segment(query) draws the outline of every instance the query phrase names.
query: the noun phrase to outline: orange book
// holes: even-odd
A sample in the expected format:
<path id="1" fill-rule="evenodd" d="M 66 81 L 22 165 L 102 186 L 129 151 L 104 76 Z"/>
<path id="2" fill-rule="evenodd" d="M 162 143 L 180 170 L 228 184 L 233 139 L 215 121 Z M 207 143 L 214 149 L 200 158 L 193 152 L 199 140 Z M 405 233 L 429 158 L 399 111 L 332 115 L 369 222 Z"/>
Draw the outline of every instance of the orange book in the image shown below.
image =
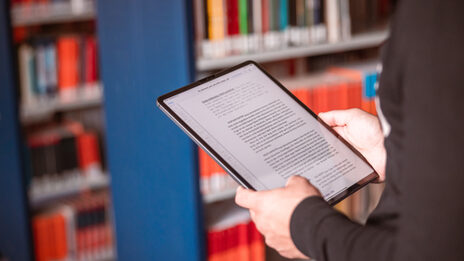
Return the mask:
<path id="1" fill-rule="evenodd" d="M 60 91 L 76 88 L 79 83 L 79 43 L 77 38 L 73 36 L 63 36 L 65 37 L 60 37 L 57 41 L 58 70 L 58 85 Z"/>
<path id="2" fill-rule="evenodd" d="M 362 104 L 362 82 L 360 81 L 351 81 L 347 84 L 348 86 L 348 97 L 349 101 L 348 104 L 348 108 L 361 108 Z"/>
<path id="3" fill-rule="evenodd" d="M 327 88 L 327 96 L 328 100 L 327 105 L 327 111 L 340 109 L 340 99 L 341 101 L 340 94 L 340 89 L 338 85 L 329 85 L 325 88 Z"/>
<path id="4" fill-rule="evenodd" d="M 306 98 L 307 96 L 307 102 L 306 104 L 308 108 L 312 109 L 313 105 L 314 107 L 313 98 L 312 89 L 306 89 L 308 88 L 304 89 L 305 93 Z"/>
<path id="5" fill-rule="evenodd" d="M 346 82 L 340 82 L 338 87 L 339 95 L 339 104 L 338 108 L 343 110 L 346 109 L 350 108 L 349 103 L 349 84 Z"/>
<path id="6" fill-rule="evenodd" d="M 371 99 L 370 102 L 370 113 L 374 115 L 377 115 L 375 100 L 376 99 Z"/>
<path id="7" fill-rule="evenodd" d="M 82 134 L 78 136 L 77 143 L 78 153 L 79 165 L 82 170 L 86 170 L 90 167 L 96 164 L 100 165 L 100 153 L 97 138 L 95 134 L 87 132 Z"/>
<path id="8" fill-rule="evenodd" d="M 208 35 L 210 39 L 214 41 L 223 39 L 225 36 L 225 25 L 224 8 L 224 4 L 223 0 L 206 0 L 207 7 L 208 25 Z"/>
<path id="9" fill-rule="evenodd" d="M 39 216 L 34 217 L 32 222 L 33 236 L 34 246 L 36 261 L 44 261 L 48 260 L 50 253 L 49 251 L 48 236 L 47 218 L 43 216 L 39 215 Z"/>
<path id="10" fill-rule="evenodd" d="M 199 166 L 200 186 L 202 193 L 208 193 L 209 189 L 208 182 L 209 175 L 208 164 L 208 156 L 204 150 L 199 147 L 198 148 L 198 158 Z"/>
<path id="11" fill-rule="evenodd" d="M 362 98 L 361 105 L 361 109 L 367 112 L 371 113 L 371 101 L 364 98 Z"/>
<path id="12" fill-rule="evenodd" d="M 54 258 L 55 260 L 64 259 L 67 257 L 68 251 L 67 244 L 66 225 L 65 218 L 60 214 L 55 214 L 51 219 L 52 224 L 54 233 L 54 247 L 55 249 L 54 254 Z"/>
<path id="13" fill-rule="evenodd" d="M 328 87 L 325 85 L 320 85 L 318 86 L 312 90 L 313 98 L 313 106 L 314 110 L 313 111 L 317 114 L 321 112 L 325 112 L 329 110 L 329 96 Z"/>

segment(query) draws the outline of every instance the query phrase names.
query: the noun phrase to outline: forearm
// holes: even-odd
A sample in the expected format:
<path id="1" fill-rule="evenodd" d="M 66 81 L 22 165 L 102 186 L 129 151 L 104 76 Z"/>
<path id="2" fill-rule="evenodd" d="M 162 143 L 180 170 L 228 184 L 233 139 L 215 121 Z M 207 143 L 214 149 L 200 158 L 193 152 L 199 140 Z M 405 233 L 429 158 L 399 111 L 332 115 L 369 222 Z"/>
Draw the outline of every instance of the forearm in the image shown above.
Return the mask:
<path id="1" fill-rule="evenodd" d="M 331 208 L 322 198 L 314 197 L 309 197 L 299 204 L 292 215 L 290 227 L 293 241 L 299 250 L 306 255 L 311 257 L 319 261 L 345 261 L 374 260 L 378 261 L 385 260 L 390 260 L 394 252 L 394 241 L 395 231 L 392 227 L 370 226 L 364 226 L 351 221 L 347 217 Z"/>

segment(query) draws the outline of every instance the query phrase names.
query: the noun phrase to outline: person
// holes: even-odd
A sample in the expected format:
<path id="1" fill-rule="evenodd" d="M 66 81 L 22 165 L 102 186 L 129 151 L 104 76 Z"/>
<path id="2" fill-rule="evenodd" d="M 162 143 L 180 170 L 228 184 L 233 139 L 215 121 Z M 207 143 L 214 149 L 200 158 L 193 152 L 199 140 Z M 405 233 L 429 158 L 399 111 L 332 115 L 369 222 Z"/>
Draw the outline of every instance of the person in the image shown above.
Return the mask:
<path id="1" fill-rule="evenodd" d="M 378 182 L 385 182 L 385 188 L 378 205 L 365 224 L 356 223 L 332 208 L 322 199 L 318 190 L 305 179 L 297 176 L 290 178 L 284 188 L 257 192 L 238 188 L 235 203 L 250 210 L 251 217 L 268 245 L 276 249 L 281 255 L 291 258 L 313 258 L 319 261 L 382 260 L 464 260 L 464 204 L 460 201 L 464 196 L 464 152 L 464 124 L 461 120 L 464 115 L 464 87 L 462 79 L 464 72 L 464 1 L 403 0 L 398 2 L 391 22 L 390 35 L 382 50 L 382 72 L 380 76 L 378 110 L 380 119 L 356 109 L 323 113 L 318 115 L 364 155 L 381 176 Z"/>

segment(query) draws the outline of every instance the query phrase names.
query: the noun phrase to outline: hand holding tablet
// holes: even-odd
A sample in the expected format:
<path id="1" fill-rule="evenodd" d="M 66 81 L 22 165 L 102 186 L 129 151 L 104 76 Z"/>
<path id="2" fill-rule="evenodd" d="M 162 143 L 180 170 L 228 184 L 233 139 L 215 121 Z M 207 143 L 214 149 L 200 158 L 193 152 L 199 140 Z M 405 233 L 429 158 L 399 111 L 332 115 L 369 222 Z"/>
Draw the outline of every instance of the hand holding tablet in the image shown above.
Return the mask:
<path id="1" fill-rule="evenodd" d="M 160 108 L 201 147 L 221 165 L 238 183 L 247 188 L 258 190 L 267 190 L 284 186 L 288 178 L 294 175 L 303 176 L 318 188 L 325 200 L 332 204 L 336 203 L 370 182 L 378 178 L 377 173 L 361 154 L 330 128 L 277 81 L 269 75 L 254 62 L 249 61 L 196 82 L 158 98 L 157 103 Z"/>

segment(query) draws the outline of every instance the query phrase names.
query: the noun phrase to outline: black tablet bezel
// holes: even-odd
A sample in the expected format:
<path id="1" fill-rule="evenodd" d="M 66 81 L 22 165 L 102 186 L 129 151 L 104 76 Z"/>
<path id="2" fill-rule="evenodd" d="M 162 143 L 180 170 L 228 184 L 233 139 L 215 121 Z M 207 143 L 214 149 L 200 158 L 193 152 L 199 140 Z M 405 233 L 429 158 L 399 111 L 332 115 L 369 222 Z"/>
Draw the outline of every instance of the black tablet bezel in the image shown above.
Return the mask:
<path id="1" fill-rule="evenodd" d="M 287 94 L 323 125 L 327 129 L 346 145 L 353 152 L 370 166 L 373 170 L 373 172 L 327 201 L 330 205 L 334 205 L 363 187 L 369 183 L 375 180 L 379 177 L 375 170 L 362 154 L 358 151 L 342 137 L 330 127 L 277 80 L 269 74 L 257 63 L 253 61 L 247 61 L 227 69 L 226 69 L 176 90 L 163 95 L 157 98 L 157 106 L 172 120 L 199 146 L 215 160 L 218 164 L 222 166 L 235 181 L 246 188 L 256 190 L 211 147 L 173 111 L 166 105 L 164 101 L 169 98 L 217 78 L 251 64 L 255 65 L 259 69 Z"/>

